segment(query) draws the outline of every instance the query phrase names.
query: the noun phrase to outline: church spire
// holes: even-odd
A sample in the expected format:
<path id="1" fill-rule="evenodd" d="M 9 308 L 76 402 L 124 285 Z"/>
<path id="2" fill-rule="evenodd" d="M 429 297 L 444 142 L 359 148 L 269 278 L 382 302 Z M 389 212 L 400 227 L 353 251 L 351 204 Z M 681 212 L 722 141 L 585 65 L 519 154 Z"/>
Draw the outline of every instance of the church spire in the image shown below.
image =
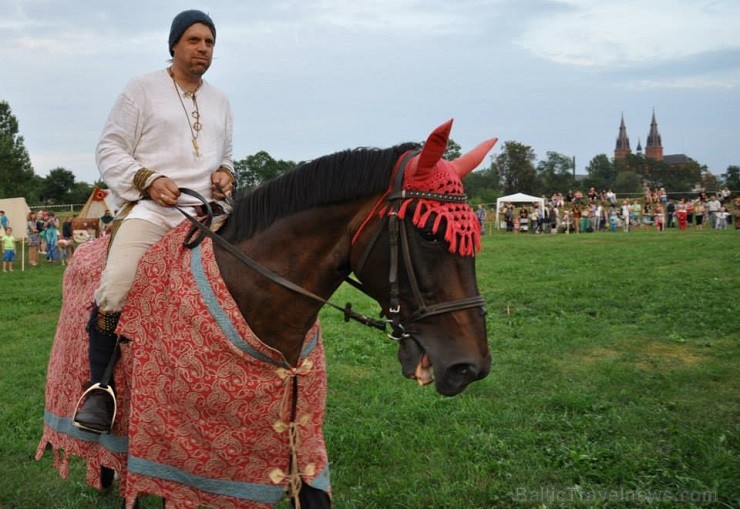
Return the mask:
<path id="1" fill-rule="evenodd" d="M 631 150 L 628 135 L 627 137 L 626 127 L 623 114 L 622 115 L 619 131 L 619 135 L 617 139 L 614 155 L 615 159 L 623 158 L 630 154 L 631 154 Z"/>
<path id="2" fill-rule="evenodd" d="M 654 109 L 649 133 L 647 139 L 645 154 L 648 157 L 657 160 L 663 160 L 663 149 L 661 137 L 658 130 Z"/>

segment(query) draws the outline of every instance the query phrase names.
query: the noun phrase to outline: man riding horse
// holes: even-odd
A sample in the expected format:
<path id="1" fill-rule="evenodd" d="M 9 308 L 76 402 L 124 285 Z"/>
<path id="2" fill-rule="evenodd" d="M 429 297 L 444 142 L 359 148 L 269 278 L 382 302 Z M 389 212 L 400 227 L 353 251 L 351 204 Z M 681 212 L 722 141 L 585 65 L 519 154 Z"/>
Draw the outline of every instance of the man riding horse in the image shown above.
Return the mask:
<path id="1" fill-rule="evenodd" d="M 66 477 L 69 455 L 86 459 L 90 486 L 109 486 L 116 471 L 127 509 L 135 509 L 137 498 L 147 493 L 167 499 L 168 507 L 199 506 L 248 509 L 272 508 L 287 494 L 299 508 L 326 508 L 330 502 L 329 466 L 322 430 L 327 384 L 318 313 L 328 303 L 346 316 L 380 328 L 391 325 L 402 373 L 450 397 L 462 392 L 468 385 L 487 376 L 491 365 L 484 306 L 475 277 L 475 254 L 480 248 L 480 226 L 465 196 L 461 180 L 481 162 L 496 140 L 490 139 L 454 161 L 444 160 L 452 119 L 433 131 L 420 151 L 417 142 L 387 148 L 346 150 L 305 163 L 236 200 L 221 229 L 193 247 L 185 223 L 170 232 L 143 255 L 116 332 L 131 340 L 120 346 L 121 360 L 115 368 L 119 406 L 110 434 L 91 434 L 72 425 L 70 417 L 79 398 L 79 388 L 89 380 L 84 334 L 86 319 L 74 311 L 90 303 L 103 271 L 109 235 L 81 246 L 65 274 L 61 312 L 49 362 L 43 435 L 36 453 L 39 459 L 50 446 L 61 474 Z M 370 319 L 328 300 L 347 279 L 379 304 L 385 320 Z"/>
<path id="2" fill-rule="evenodd" d="M 132 79 L 117 100 L 108 118 L 96 150 L 96 160 L 102 176 L 117 200 L 127 203 L 119 214 L 120 225 L 115 233 L 100 284 L 94 295 L 94 305 L 88 326 L 91 386 L 74 418 L 74 426 L 96 433 L 107 433 L 111 428 L 115 407 L 112 374 L 119 338 L 114 332 L 136 272 L 138 262 L 145 252 L 184 219 L 174 207 L 180 196 L 179 187 L 189 187 L 209 199 L 222 199 L 232 192 L 234 179 L 232 153 L 232 114 L 227 96 L 202 79 L 211 64 L 216 38 L 215 26 L 209 15 L 197 10 L 186 10 L 173 19 L 169 36 L 170 67 Z"/>
<path id="3" fill-rule="evenodd" d="M 329 467 L 322 430 L 327 384 L 318 313 L 346 279 L 380 304 L 385 320 L 372 320 L 340 306 L 345 316 L 381 327 L 391 324 L 403 375 L 425 384 L 434 382 L 437 392 L 452 397 L 488 374 L 491 365 L 483 299 L 476 284 L 474 255 L 480 248 L 480 226 L 463 190 L 462 179 L 478 165 L 496 142 L 493 138 L 453 161 L 443 160 L 453 120 L 434 129 L 424 144 L 406 143 L 385 149 L 352 149 L 309 161 L 238 199 L 220 231 L 197 245 L 187 242 L 181 211 L 195 215 L 195 207 L 177 203 L 187 187 L 209 200 L 225 198 L 233 189 L 230 106 L 226 97 L 201 79 L 210 65 L 216 32 L 212 19 L 200 11 L 184 11 L 174 18 L 168 41 L 173 64 L 167 69 L 133 79 L 119 97 L 109 117 L 97 150 L 97 164 L 114 197 L 127 203 L 120 211 L 107 262 L 104 257 L 109 235 L 81 247 L 65 274 L 63 303 L 49 365 L 44 433 L 36 453 L 39 459 L 50 444 L 61 473 L 66 476 L 68 455 L 82 456 L 88 463 L 88 482 L 97 488 L 110 484 L 116 471 L 127 508 L 133 509 L 140 494 L 155 494 L 172 506 L 271 508 L 288 493 L 296 507 L 324 508 L 330 505 Z M 78 388 L 87 381 L 84 332 L 87 320 L 91 388 L 79 399 Z M 115 369 L 122 412 L 117 416 L 112 376 Z M 89 320 L 69 311 L 93 302 Z"/>

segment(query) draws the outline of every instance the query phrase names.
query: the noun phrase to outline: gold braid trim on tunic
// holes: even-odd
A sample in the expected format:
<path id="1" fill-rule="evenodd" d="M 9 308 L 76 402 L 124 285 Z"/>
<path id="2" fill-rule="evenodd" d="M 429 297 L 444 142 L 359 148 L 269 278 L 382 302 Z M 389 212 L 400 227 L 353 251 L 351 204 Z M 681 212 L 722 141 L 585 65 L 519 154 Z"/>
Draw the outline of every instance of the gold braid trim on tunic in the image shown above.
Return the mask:
<path id="1" fill-rule="evenodd" d="M 136 189 L 143 194 L 147 194 L 145 187 L 148 180 L 155 172 L 146 168 L 140 168 L 136 173 L 133 180 L 133 184 Z"/>
<path id="2" fill-rule="evenodd" d="M 224 173 L 229 175 L 232 181 L 232 183 L 235 179 L 235 175 L 233 171 L 226 167 L 225 166 L 221 166 L 217 171 L 216 169 L 216 173 Z"/>

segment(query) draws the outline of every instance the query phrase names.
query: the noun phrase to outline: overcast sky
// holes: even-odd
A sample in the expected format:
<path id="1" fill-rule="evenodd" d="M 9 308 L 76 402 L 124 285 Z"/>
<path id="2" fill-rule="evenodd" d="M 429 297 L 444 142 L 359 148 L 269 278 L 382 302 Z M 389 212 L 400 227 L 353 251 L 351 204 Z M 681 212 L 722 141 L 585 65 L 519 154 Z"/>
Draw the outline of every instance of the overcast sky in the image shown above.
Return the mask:
<path id="1" fill-rule="evenodd" d="M 167 40 L 171 19 L 182 10 L 196 7 L 210 14 L 217 28 L 215 60 L 205 79 L 229 94 L 234 112 L 234 158 L 238 160 L 264 149 L 276 159 L 300 161 L 358 146 L 386 147 L 405 141 L 422 141 L 434 127 L 454 116 L 453 139 L 465 150 L 492 136 L 531 145 L 540 161 L 549 150 L 576 157 L 578 173 L 599 153 L 612 157 L 622 114 L 634 152 L 639 138 L 644 147 L 654 109 L 666 154 L 685 153 L 719 175 L 740 160 L 740 0 L 363 0 L 178 1 L 140 0 L 0 0 L 0 100 L 7 100 L 18 121 L 36 173 L 43 176 L 58 166 L 72 170 L 78 181 L 93 182 L 98 178 L 93 152 L 103 124 L 116 97 L 132 76 L 168 66 Z"/>

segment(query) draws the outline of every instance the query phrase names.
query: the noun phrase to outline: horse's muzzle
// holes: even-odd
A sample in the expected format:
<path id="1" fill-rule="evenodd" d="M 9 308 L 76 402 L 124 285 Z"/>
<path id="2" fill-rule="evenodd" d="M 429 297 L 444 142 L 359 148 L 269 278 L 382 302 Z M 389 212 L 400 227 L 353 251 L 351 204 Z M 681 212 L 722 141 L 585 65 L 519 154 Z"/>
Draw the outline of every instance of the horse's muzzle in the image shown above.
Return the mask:
<path id="1" fill-rule="evenodd" d="M 400 346 L 398 357 L 402 367 L 402 374 L 408 378 L 415 379 L 421 385 L 427 385 L 434 382 L 436 390 L 441 394 L 447 396 L 454 396 L 460 393 L 470 384 L 487 376 L 490 371 L 492 361 L 490 351 L 486 351 L 482 356 L 460 356 L 452 362 L 448 364 L 436 356 L 432 356 L 423 350 L 419 343 L 412 338 L 403 342 Z"/>
<path id="2" fill-rule="evenodd" d="M 447 367 L 442 372 L 436 371 L 435 388 L 441 394 L 447 396 L 454 396 L 460 393 L 471 383 L 483 379 L 489 374 L 492 361 L 490 353 L 478 363 L 470 362 L 464 362 L 453 364 Z"/>

